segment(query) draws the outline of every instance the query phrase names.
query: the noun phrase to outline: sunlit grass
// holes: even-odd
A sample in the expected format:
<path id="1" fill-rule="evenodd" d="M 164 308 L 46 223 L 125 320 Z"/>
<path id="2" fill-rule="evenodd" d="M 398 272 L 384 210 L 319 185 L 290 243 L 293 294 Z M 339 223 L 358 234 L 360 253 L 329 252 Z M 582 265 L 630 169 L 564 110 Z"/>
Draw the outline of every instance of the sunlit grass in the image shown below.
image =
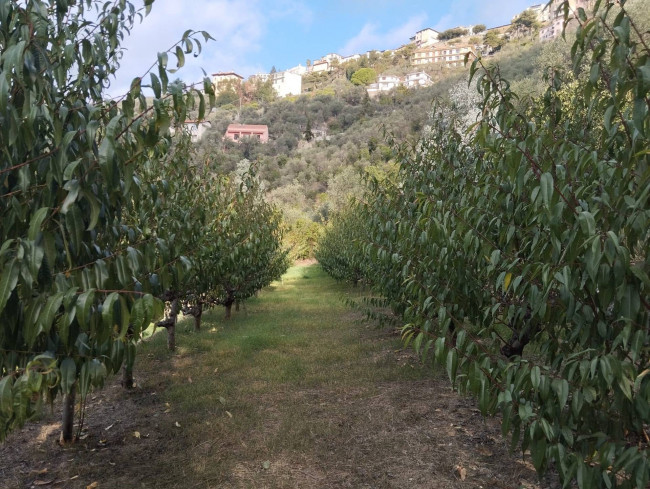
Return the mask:
<path id="1" fill-rule="evenodd" d="M 326 417 L 314 417 L 309 403 L 302 402 L 315 392 L 333 399 L 351 392 L 365 396 L 373 396 L 383 381 L 419 379 L 431 373 L 413 362 L 401 365 L 386 355 L 401 347 L 399 339 L 360 321 L 362 314 L 345 306 L 345 296 L 358 297 L 360 291 L 337 283 L 325 275 L 318 265 L 291 268 L 282 279 L 245 304 L 229 321 L 224 321 L 224 309 L 215 309 L 204 314 L 202 332 L 194 333 L 190 318 L 179 322 L 177 336 L 177 352 L 169 353 L 166 349 L 166 333 L 156 334 L 143 344 L 136 369 L 150 377 L 165 378 L 164 400 L 183 425 L 190 444 L 197 444 L 206 439 L 228 441 L 237 444 L 240 439 L 250 450 L 259 451 L 269 458 L 285 450 L 303 450 L 318 436 L 327 434 L 332 428 Z M 201 465 L 202 478 L 207 472 L 218 478 L 232 469 L 237 462 L 236 454 L 224 453 L 218 463 Z M 273 413 L 273 426 L 269 426 L 269 413 Z M 254 439 L 254 448 L 248 444 Z"/>

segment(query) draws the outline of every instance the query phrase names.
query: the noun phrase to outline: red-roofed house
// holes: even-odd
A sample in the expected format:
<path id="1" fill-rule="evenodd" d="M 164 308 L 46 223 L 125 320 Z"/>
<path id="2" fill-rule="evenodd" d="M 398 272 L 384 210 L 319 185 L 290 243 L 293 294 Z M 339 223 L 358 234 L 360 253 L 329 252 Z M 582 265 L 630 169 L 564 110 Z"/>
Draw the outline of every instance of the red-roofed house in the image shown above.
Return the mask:
<path id="1" fill-rule="evenodd" d="M 269 137 L 268 126 L 266 125 L 257 125 L 235 124 L 230 124 L 227 129 L 225 137 L 234 141 L 238 141 L 246 137 L 256 138 L 260 140 L 260 142 L 264 143 L 268 142 Z"/>

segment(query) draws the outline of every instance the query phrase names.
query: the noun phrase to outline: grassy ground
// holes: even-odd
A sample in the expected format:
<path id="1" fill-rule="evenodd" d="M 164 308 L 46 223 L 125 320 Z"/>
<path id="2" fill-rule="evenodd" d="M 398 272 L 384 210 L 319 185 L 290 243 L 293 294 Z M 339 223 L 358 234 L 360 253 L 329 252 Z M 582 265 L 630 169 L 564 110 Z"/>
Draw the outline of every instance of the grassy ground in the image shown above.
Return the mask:
<path id="1" fill-rule="evenodd" d="M 172 354 L 166 351 L 165 332 L 155 335 L 140 348 L 136 368 L 137 389 L 125 393 L 116 382 L 89 400 L 85 438 L 72 448 L 62 449 L 55 444 L 58 429 L 57 412 L 13 435 L 0 450 L 0 488 L 45 486 L 83 488 L 96 483 L 99 488 L 345 488 L 548 487 L 539 484 L 529 464 L 508 453 L 494 420 L 483 420 L 471 401 L 453 394 L 445 378 L 420 365 L 410 352 L 402 350 L 397 336 L 360 321 L 360 314 L 345 307 L 342 298 L 360 293 L 328 279 L 317 265 L 296 267 L 225 323 L 221 309 L 205 314 L 201 333 L 193 333 L 191 321 L 181 322 L 177 338 L 178 350 Z"/>

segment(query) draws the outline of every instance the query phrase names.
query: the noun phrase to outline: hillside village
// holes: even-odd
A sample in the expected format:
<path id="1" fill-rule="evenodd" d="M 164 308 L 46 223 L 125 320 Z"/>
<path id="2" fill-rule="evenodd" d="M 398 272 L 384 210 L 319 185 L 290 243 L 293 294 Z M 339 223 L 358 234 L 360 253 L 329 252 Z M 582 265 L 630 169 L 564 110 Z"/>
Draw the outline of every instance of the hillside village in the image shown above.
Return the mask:
<path id="1" fill-rule="evenodd" d="M 455 27 L 442 32 L 427 28 L 418 31 L 404 44 L 393 50 L 375 51 L 344 56 L 334 53 L 327 54 L 304 66 L 300 64 L 285 70 L 257 74 L 250 77 L 247 84 L 270 84 L 277 97 L 295 96 L 314 90 L 304 82 L 306 77 L 312 77 L 351 67 L 364 68 L 369 60 L 398 58 L 407 60 L 410 71 L 402 74 L 386 73 L 377 73 L 375 77 L 352 81 L 364 85 L 369 96 L 373 97 L 398 87 L 417 88 L 429 86 L 434 82 L 431 71 L 464 66 L 466 60 L 479 56 L 492 56 L 506 42 L 528 34 L 533 30 L 538 30 L 538 41 L 543 42 L 557 38 L 562 32 L 565 14 L 558 7 L 563 1 L 554 0 L 550 5 L 546 3 L 532 5 L 513 18 L 510 24 L 488 28 L 482 24 Z M 211 75 L 217 94 L 230 90 L 241 96 L 244 77 L 234 72 L 219 72 Z M 593 0 L 570 0 L 571 16 L 580 8 L 587 8 Z"/>

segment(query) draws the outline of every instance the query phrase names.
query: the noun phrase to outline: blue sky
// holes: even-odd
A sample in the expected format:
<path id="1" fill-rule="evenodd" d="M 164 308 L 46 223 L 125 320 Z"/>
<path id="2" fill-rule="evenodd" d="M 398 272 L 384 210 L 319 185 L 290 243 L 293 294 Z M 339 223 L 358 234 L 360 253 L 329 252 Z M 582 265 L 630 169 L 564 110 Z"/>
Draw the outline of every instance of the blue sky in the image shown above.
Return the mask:
<path id="1" fill-rule="evenodd" d="M 185 81 L 190 82 L 201 80 L 203 68 L 208 74 L 221 71 L 234 71 L 246 77 L 256 73 L 270 71 L 273 66 L 278 70 L 286 69 L 333 52 L 345 55 L 364 52 L 373 49 L 381 50 L 395 48 L 407 42 L 417 30 L 428 27 L 441 30 L 458 26 L 482 23 L 492 27 L 508 23 L 513 16 L 536 2 L 532 0 L 416 0 L 410 1 L 376 0 L 155 0 L 152 11 L 125 42 L 127 48 L 118 77 L 108 92 L 115 97 L 127 89 L 132 78 L 139 76 L 156 58 L 156 53 L 173 45 L 187 29 L 206 30 L 217 40 L 206 44 L 199 58 L 188 57 L 186 67 L 177 74 Z"/>

